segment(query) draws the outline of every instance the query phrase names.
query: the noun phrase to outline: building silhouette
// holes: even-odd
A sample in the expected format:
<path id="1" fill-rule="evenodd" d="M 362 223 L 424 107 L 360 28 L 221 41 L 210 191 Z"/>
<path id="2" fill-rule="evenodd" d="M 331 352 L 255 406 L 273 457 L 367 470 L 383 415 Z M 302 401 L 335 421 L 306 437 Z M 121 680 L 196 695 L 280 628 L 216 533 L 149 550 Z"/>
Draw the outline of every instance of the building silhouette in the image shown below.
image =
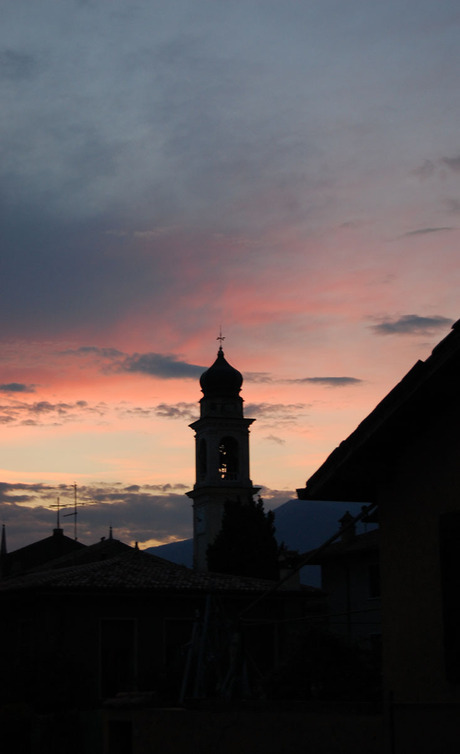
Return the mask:
<path id="1" fill-rule="evenodd" d="M 298 493 L 300 499 L 356 501 L 377 505 L 380 530 L 380 557 L 383 655 L 383 684 L 387 727 L 387 753 L 412 751 L 427 754 L 452 751 L 460 745 L 460 547 L 460 390 L 460 319 L 426 360 L 419 361 L 346 440 L 338 446 Z"/>
<path id="2" fill-rule="evenodd" d="M 326 595 L 328 606 L 328 629 L 334 634 L 341 637 L 349 643 L 370 651 L 378 658 L 380 654 L 381 642 L 381 625 L 379 547 L 380 533 L 378 527 L 366 532 L 357 534 L 353 516 L 347 511 L 339 521 L 341 535 L 327 547 L 304 555 L 309 555 L 309 564 L 321 565 L 321 588 Z"/>
<path id="3" fill-rule="evenodd" d="M 202 571 L 207 570 L 207 549 L 221 529 L 224 508 L 227 501 L 250 500 L 260 488 L 254 487 L 250 478 L 249 457 L 249 428 L 255 419 L 244 418 L 243 400 L 240 394 L 243 378 L 240 372 L 228 363 L 220 345 L 215 363 L 201 375 L 200 382 L 203 395 L 200 401 L 200 418 L 189 426 L 195 431 L 196 480 L 193 490 L 187 493 L 193 503 L 194 568 Z"/>

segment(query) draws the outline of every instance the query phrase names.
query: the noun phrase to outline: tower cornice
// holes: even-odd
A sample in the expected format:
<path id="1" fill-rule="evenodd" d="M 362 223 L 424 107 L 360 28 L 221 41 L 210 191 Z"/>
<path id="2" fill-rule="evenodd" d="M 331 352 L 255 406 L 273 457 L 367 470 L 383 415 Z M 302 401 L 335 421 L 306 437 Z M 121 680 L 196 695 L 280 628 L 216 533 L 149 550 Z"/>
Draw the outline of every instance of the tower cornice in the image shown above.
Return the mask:
<path id="1" fill-rule="evenodd" d="M 203 416 L 188 425 L 193 430 L 198 431 L 206 427 L 213 428 L 211 427 L 217 428 L 226 426 L 243 427 L 241 426 L 249 427 L 252 423 L 256 421 L 254 418 L 223 416 L 218 417 L 212 416 Z"/>

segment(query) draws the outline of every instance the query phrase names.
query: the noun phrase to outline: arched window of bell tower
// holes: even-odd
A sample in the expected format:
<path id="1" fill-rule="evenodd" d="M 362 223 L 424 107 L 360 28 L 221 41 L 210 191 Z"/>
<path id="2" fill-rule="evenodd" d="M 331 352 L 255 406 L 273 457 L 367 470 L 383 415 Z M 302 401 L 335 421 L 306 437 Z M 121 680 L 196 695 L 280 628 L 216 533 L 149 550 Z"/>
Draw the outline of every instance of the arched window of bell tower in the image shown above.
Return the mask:
<path id="1" fill-rule="evenodd" d="M 236 480 L 239 469 L 239 452 L 238 443 L 236 439 L 230 436 L 225 436 L 220 440 L 219 447 L 219 475 L 221 479 Z"/>

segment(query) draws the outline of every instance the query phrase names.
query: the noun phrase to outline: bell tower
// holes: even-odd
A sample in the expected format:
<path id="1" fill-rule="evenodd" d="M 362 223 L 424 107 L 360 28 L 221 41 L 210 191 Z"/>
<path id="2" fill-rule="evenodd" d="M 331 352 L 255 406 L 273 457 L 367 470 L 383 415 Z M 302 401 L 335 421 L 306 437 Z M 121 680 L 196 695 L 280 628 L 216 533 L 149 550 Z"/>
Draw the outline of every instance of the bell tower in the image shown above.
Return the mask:
<path id="1" fill-rule="evenodd" d="M 254 420 L 243 416 L 243 400 L 240 395 L 243 378 L 240 372 L 229 364 L 220 345 L 216 359 L 212 366 L 201 375 L 200 382 L 203 395 L 200 401 L 200 418 L 189 426 L 195 431 L 196 480 L 193 490 L 186 494 L 193 500 L 194 548 L 194 569 L 207 570 L 206 548 L 213 541 L 220 530 L 225 503 L 232 500 L 248 500 L 260 489 L 253 486 L 249 474 L 249 427 Z"/>

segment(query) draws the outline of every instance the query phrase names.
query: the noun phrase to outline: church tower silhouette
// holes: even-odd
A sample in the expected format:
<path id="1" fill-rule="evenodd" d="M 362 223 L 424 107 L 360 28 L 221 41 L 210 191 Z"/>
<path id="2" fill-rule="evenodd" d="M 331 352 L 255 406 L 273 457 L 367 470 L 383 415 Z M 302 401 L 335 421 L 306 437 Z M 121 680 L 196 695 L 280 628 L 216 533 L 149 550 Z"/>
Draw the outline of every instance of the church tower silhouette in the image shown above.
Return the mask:
<path id="1" fill-rule="evenodd" d="M 196 482 L 192 491 L 186 493 L 193 501 L 194 547 L 194 569 L 207 570 L 207 549 L 221 529 L 224 506 L 227 501 L 248 500 L 261 488 L 254 487 L 249 475 L 249 427 L 254 420 L 243 416 L 243 400 L 240 395 L 243 378 L 240 372 L 229 364 L 220 345 L 216 359 L 212 366 L 201 375 L 200 382 L 203 395 L 200 401 L 200 418 L 189 426 L 195 431 L 196 452 Z"/>

